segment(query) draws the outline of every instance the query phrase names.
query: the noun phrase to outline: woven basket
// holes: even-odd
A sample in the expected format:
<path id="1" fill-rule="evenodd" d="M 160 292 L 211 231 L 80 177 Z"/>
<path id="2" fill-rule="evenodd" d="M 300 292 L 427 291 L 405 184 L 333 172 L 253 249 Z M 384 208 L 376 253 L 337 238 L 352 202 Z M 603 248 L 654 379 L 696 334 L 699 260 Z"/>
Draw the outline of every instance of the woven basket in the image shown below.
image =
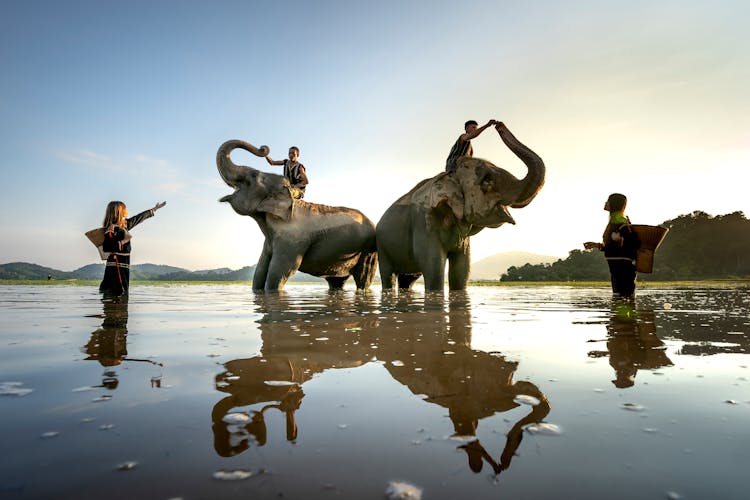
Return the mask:
<path id="1" fill-rule="evenodd" d="M 636 263 L 636 271 L 644 273 L 649 273 L 653 272 L 653 268 L 654 254 L 666 236 L 669 230 L 660 226 L 638 225 L 630 225 L 631 228 L 638 237 L 640 242 L 640 246 L 637 252 Z"/>

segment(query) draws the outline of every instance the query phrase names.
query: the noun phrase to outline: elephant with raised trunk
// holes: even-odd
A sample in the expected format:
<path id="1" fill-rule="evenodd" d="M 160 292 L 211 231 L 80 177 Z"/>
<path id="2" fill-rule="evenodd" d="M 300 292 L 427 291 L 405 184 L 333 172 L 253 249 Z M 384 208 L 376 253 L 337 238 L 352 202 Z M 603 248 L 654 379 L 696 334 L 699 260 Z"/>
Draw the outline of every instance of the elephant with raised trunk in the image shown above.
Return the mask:
<path id="1" fill-rule="evenodd" d="M 541 157 L 517 140 L 503 123 L 498 123 L 496 130 L 509 149 L 524 162 L 528 169 L 527 175 L 520 180 L 486 160 L 472 157 L 463 157 L 457 160 L 455 172 L 443 172 L 432 178 L 424 180 L 390 206 L 377 224 L 378 257 L 383 290 L 388 290 L 394 287 L 394 276 L 398 279 L 398 288 L 409 288 L 423 274 L 426 290 L 443 290 L 446 259 L 449 263 L 449 286 L 451 290 L 465 290 L 470 272 L 470 237 L 487 227 L 496 228 L 507 222 L 516 224 L 507 209 L 525 207 L 532 201 L 544 184 L 545 167 Z"/>
<path id="2" fill-rule="evenodd" d="M 265 157 L 270 153 L 267 145 L 258 148 L 247 142 L 239 140 L 229 140 L 220 146 L 217 153 L 217 168 L 223 180 L 235 190 L 219 200 L 229 203 L 238 214 L 253 217 L 266 238 L 253 278 L 253 291 L 278 291 L 297 270 L 326 279 L 331 290 L 342 288 L 349 276 L 353 276 L 358 289 L 368 289 L 374 276 L 377 260 L 374 224 L 358 210 L 344 207 L 333 207 L 306 202 L 292 197 L 288 180 L 280 175 L 265 173 L 249 167 L 234 164 L 230 156 L 233 149 L 243 149 L 259 157 Z"/>

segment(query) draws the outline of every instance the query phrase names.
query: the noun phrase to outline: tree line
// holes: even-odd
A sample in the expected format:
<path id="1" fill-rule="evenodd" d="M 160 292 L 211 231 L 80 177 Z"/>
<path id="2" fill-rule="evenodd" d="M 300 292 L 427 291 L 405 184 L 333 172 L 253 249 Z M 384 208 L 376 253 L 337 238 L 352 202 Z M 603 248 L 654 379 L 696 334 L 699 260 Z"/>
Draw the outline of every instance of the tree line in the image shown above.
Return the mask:
<path id="1" fill-rule="evenodd" d="M 741 211 L 714 217 L 703 211 L 695 211 L 690 214 L 683 215 L 660 224 L 670 230 L 655 255 L 653 274 L 647 276 L 654 280 L 691 280 L 745 278 L 750 277 L 750 222 Z M 567 258 L 548 264 L 512 266 L 501 276 L 501 281 L 609 281 L 609 272 L 602 251 L 571 250 Z"/>

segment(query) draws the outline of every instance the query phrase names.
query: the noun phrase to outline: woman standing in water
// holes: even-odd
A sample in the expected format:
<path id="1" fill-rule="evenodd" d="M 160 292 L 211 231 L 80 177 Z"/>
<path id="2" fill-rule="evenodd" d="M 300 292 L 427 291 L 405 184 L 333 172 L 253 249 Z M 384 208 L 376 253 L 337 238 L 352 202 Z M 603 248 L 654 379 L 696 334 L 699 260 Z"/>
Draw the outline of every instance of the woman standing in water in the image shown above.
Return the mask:
<path id="1" fill-rule="evenodd" d="M 153 216 L 157 210 L 165 206 L 166 202 L 157 203 L 154 207 L 129 218 L 126 206 L 122 201 L 112 201 L 107 206 L 103 223 L 105 231 L 105 237 L 103 245 L 103 251 L 109 253 L 106 264 L 104 276 L 99 288 L 100 292 L 107 294 L 118 295 L 128 294 L 129 285 L 129 270 L 131 246 L 131 235 L 129 231 L 144 220 Z"/>
<path id="2" fill-rule="evenodd" d="M 603 236 L 603 243 L 591 242 L 584 243 L 585 249 L 598 249 L 603 251 L 610 270 L 612 290 L 615 295 L 628 299 L 634 295 L 636 284 L 636 271 L 635 262 L 639 245 L 639 239 L 630 226 L 630 221 L 624 214 L 627 202 L 626 196 L 619 193 L 613 193 L 608 198 L 604 206 L 605 210 L 609 211 L 609 222 L 605 229 Z"/>

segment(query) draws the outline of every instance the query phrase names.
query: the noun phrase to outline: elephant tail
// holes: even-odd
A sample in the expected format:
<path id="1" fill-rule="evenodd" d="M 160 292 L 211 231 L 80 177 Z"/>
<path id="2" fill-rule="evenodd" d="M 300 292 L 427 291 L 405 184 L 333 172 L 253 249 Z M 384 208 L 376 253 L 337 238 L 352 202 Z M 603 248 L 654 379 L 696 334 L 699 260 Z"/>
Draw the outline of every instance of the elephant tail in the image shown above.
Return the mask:
<path id="1" fill-rule="evenodd" d="M 352 269 L 352 275 L 355 281 L 358 290 L 365 290 L 369 288 L 375 276 L 375 272 L 377 267 L 377 250 L 372 250 L 370 251 L 363 251 L 360 255 L 358 261 Z"/>

